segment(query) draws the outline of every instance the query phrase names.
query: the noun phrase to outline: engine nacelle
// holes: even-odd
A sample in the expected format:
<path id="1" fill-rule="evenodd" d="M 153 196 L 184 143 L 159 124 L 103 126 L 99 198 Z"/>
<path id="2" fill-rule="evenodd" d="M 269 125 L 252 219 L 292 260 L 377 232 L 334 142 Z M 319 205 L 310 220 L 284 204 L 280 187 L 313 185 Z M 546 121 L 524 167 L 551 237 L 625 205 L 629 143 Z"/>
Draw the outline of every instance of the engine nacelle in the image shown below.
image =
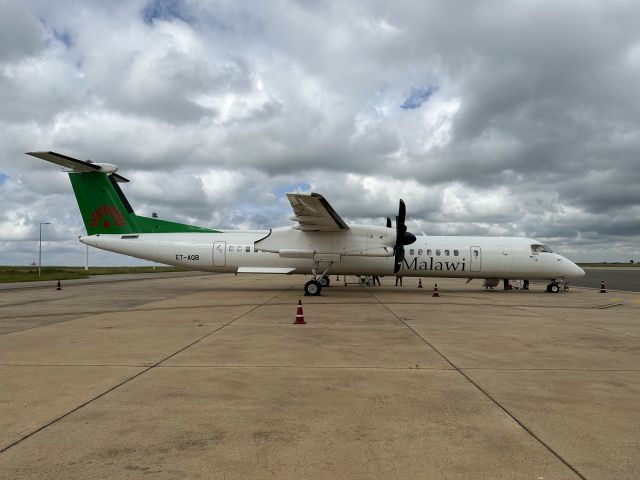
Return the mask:
<path id="1" fill-rule="evenodd" d="M 348 229 L 336 232 L 310 231 L 304 231 L 289 227 L 273 229 L 267 237 L 255 242 L 255 249 L 279 254 L 281 257 L 296 258 L 310 258 L 322 255 L 357 256 L 388 257 L 392 256 L 396 233 L 394 229 L 389 228 L 363 225 L 349 225 Z"/>

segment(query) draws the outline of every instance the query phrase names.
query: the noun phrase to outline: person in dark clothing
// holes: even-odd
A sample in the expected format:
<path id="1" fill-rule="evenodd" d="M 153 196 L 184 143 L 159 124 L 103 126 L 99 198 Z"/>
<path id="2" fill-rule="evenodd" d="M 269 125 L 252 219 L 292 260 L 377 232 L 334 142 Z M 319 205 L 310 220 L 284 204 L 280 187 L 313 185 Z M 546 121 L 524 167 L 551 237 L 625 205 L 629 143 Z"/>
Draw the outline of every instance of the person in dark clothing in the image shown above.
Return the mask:
<path id="1" fill-rule="evenodd" d="M 373 275 L 373 286 L 375 286 L 377 281 L 378 286 L 381 286 L 380 280 L 378 275 Z"/>
<path id="2" fill-rule="evenodd" d="M 401 276 L 396 276 L 395 282 L 395 286 L 399 286 L 398 285 L 402 286 L 403 284 L 403 277 Z"/>

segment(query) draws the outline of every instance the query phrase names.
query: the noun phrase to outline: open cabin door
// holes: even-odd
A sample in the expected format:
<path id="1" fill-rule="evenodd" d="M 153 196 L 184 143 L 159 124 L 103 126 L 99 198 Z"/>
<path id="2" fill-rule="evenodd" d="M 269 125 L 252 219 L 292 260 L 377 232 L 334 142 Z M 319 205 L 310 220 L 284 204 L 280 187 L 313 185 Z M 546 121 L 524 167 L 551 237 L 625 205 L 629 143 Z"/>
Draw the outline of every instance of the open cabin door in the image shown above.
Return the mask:
<path id="1" fill-rule="evenodd" d="M 213 245 L 213 266 L 226 267 L 226 242 L 222 241 L 216 241 Z"/>
<path id="2" fill-rule="evenodd" d="M 481 268 L 482 258 L 481 247 L 477 246 L 473 246 L 469 248 L 471 257 L 470 262 L 470 272 L 480 272 Z"/>

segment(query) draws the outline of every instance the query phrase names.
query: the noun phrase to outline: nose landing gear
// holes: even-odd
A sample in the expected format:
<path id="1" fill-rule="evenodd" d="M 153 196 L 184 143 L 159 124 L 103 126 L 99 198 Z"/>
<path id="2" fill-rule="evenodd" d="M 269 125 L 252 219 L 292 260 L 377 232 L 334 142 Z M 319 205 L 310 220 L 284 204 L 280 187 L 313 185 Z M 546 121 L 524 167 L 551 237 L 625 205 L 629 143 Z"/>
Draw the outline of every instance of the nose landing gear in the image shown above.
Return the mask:
<path id="1" fill-rule="evenodd" d="M 560 287 L 558 283 L 554 281 L 551 282 L 553 283 L 548 284 L 546 288 L 546 291 L 550 293 L 557 293 L 560 291 Z"/>
<path id="2" fill-rule="evenodd" d="M 569 286 L 567 282 L 563 280 L 559 282 L 555 280 L 552 280 L 550 284 L 547 285 L 546 290 L 547 292 L 552 293 L 558 293 L 561 289 L 561 288 L 565 291 L 569 290 Z"/>

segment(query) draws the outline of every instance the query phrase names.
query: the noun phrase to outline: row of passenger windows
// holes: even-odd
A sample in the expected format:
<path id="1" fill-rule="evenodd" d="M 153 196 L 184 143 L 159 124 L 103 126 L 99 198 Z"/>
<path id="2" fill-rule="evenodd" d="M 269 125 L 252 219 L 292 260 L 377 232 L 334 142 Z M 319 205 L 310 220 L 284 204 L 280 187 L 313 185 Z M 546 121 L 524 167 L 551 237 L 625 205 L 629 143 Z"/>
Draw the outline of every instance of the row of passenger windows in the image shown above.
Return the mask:
<path id="1" fill-rule="evenodd" d="M 444 251 L 444 256 L 451 256 L 451 250 L 447 249 L 442 250 L 440 249 L 435 249 L 435 256 L 441 256 Z M 426 249 L 426 256 L 433 256 L 433 249 Z M 417 255 L 422 256 L 425 250 L 422 249 L 417 249 Z M 459 256 L 459 250 L 455 249 L 453 252 L 453 256 Z M 409 252 L 410 255 L 415 255 L 415 249 L 410 249 Z"/>
<path id="2" fill-rule="evenodd" d="M 251 253 L 253 249 L 252 248 L 251 246 L 228 246 L 228 251 L 230 252 L 234 252 L 240 253 L 244 252 L 247 253 Z M 257 250 L 256 252 L 253 253 L 257 253 Z"/>

